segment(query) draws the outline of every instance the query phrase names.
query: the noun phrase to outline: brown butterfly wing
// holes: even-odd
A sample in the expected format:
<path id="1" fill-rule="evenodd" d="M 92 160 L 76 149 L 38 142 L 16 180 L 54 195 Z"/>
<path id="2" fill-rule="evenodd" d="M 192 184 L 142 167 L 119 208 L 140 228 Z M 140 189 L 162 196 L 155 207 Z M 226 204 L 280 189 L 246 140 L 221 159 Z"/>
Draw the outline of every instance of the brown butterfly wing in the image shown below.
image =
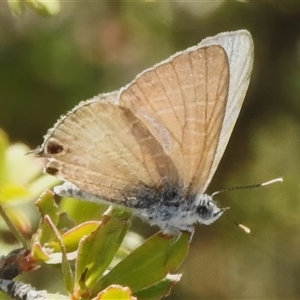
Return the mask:
<path id="1" fill-rule="evenodd" d="M 120 93 L 120 104 L 130 109 L 146 126 L 172 160 L 177 169 L 184 189 L 191 189 L 194 180 L 198 181 L 196 185 L 197 192 L 201 192 L 206 182 L 214 157 L 223 121 L 228 92 L 229 78 L 229 67 L 226 53 L 222 47 L 216 45 L 208 47 L 194 47 L 173 56 L 141 74 Z M 201 170 L 201 174 L 195 178 L 197 170 Z"/>
<path id="2" fill-rule="evenodd" d="M 99 96 L 76 107 L 66 117 L 62 117 L 46 137 L 42 148 L 38 154 L 49 158 L 47 171 L 73 183 L 88 193 L 102 196 L 107 199 L 123 200 L 121 196 L 123 189 L 131 186 L 133 190 L 142 183 L 151 187 L 158 186 L 167 178 L 170 182 L 178 183 L 178 172 L 180 176 L 180 184 L 189 191 L 200 193 L 206 189 L 220 161 L 239 113 L 249 81 L 253 59 L 253 45 L 251 37 L 247 31 L 242 30 L 237 32 L 223 33 L 204 40 L 198 45 L 175 55 L 139 75 L 134 81 L 119 91 Z"/>
<path id="3" fill-rule="evenodd" d="M 158 186 L 167 177 L 176 182 L 177 178 L 176 170 L 172 162 L 146 127 L 134 116 L 130 110 L 115 104 L 117 93 L 101 95 L 89 101 L 82 103 L 71 111 L 67 116 L 62 117 L 48 133 L 38 155 L 49 158 L 46 168 L 47 172 L 72 183 L 87 193 L 99 196 L 107 200 L 119 202 L 123 200 L 122 192 L 129 187 L 134 189 L 137 185 L 141 184 L 153 187 Z"/>
<path id="4" fill-rule="evenodd" d="M 218 166 L 227 145 L 233 129 L 241 109 L 249 83 L 252 70 L 254 54 L 254 47 L 251 35 L 247 30 L 240 30 L 238 31 L 221 33 L 215 36 L 204 39 L 199 45 L 201 47 L 208 47 L 217 44 L 224 48 L 228 58 L 230 72 L 228 98 L 224 117 L 212 166 L 211 166 L 204 188 L 205 191 L 209 184 Z M 193 185 L 197 188 L 197 180 L 202 174 L 200 167 L 197 171 Z"/>

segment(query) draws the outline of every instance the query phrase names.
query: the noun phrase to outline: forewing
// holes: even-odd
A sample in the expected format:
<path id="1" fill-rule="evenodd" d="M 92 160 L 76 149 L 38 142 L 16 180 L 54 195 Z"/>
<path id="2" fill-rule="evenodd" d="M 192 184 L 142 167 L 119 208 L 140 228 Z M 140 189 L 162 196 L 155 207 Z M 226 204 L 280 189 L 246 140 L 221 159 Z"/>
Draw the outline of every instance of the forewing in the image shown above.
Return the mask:
<path id="1" fill-rule="evenodd" d="M 223 47 L 226 52 L 228 58 L 230 74 L 229 81 L 228 101 L 227 102 L 224 119 L 222 124 L 221 133 L 218 139 L 216 152 L 215 153 L 213 163 L 209 171 L 204 188 L 205 191 L 217 168 L 222 157 L 241 109 L 249 83 L 253 64 L 254 50 L 253 40 L 249 32 L 245 30 L 238 30 L 240 31 L 222 33 L 204 40 L 198 45 L 202 47 L 208 47 L 212 45 L 219 45 Z M 200 189 L 202 182 L 197 180 L 202 176 L 202 170 L 199 168 L 195 177 L 194 186 L 196 189 Z"/>
<path id="2" fill-rule="evenodd" d="M 176 182 L 176 170 L 171 160 L 167 157 L 162 148 L 146 127 L 127 109 L 114 103 L 118 94 L 114 92 L 106 95 L 100 95 L 91 100 L 81 103 L 65 116 L 61 118 L 49 132 L 38 154 L 40 156 L 49 158 L 46 168 L 47 172 L 73 184 L 87 193 L 101 197 L 105 200 L 119 202 L 123 201 L 123 189 L 134 188 L 141 184 L 153 187 L 159 185 L 167 177 Z"/>
<path id="3" fill-rule="evenodd" d="M 202 169 L 201 177 L 197 177 L 197 187 L 199 191 L 205 186 L 214 158 L 223 120 L 227 98 L 229 79 L 229 69 L 227 57 L 223 48 L 218 45 L 214 46 L 204 47 L 198 45 L 176 54 L 165 61 L 145 71 L 121 91 L 120 98 L 120 105 L 129 108 L 147 127 L 173 161 L 178 171 L 184 189 L 188 191 L 195 177 L 197 170 Z"/>

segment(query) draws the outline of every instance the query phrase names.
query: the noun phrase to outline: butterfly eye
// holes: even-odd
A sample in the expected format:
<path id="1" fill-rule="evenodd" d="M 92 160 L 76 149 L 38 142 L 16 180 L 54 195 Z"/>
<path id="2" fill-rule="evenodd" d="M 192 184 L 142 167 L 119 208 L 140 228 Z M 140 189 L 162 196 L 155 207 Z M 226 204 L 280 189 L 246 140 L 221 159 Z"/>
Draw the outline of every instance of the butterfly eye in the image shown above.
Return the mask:
<path id="1" fill-rule="evenodd" d="M 209 203 L 208 205 L 203 205 L 199 206 L 196 210 L 196 212 L 199 216 L 201 218 L 205 220 L 206 220 L 210 219 L 212 214 L 212 209 L 210 205 L 209 207 Z"/>

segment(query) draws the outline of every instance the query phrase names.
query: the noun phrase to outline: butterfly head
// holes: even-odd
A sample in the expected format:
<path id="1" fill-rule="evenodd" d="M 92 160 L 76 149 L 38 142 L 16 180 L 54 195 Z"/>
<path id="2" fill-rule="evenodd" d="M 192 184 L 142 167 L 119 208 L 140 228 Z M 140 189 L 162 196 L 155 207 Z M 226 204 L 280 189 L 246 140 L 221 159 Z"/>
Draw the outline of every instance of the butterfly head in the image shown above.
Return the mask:
<path id="1" fill-rule="evenodd" d="M 195 202 L 196 208 L 195 212 L 197 221 L 202 224 L 209 225 L 211 224 L 221 217 L 221 216 L 225 210 L 229 209 L 229 207 L 223 208 L 219 208 L 218 206 L 213 200 L 211 196 L 205 194 L 205 195 L 202 194 L 197 197 Z"/>

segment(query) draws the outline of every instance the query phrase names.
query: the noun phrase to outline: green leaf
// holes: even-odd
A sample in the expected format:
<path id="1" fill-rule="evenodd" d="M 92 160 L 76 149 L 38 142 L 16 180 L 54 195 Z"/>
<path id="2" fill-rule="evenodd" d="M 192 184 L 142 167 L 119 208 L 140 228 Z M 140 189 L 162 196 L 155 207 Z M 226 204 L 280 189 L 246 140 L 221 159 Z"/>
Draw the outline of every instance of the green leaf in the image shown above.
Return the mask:
<path id="1" fill-rule="evenodd" d="M 66 212 L 63 212 L 59 214 L 59 217 L 58 224 L 56 225 L 58 229 L 62 232 L 66 232 L 70 229 L 74 227 L 75 227 L 75 223 L 69 216 Z"/>
<path id="2" fill-rule="evenodd" d="M 79 224 L 87 221 L 94 220 L 100 220 L 104 212 L 108 209 L 109 205 L 100 203 L 95 203 L 67 197 L 64 197 L 61 202 L 60 205 L 60 211 L 64 211 L 68 212 L 68 216 L 72 218 L 72 220 L 75 220 L 76 224 Z"/>
<path id="3" fill-rule="evenodd" d="M 46 215 L 48 215 L 54 225 L 57 225 L 59 217 L 58 211 L 58 207 L 54 199 L 54 194 L 52 191 L 48 190 L 44 191 L 36 202 L 35 204 L 39 209 L 41 216 L 43 217 Z"/>
<path id="4" fill-rule="evenodd" d="M 62 258 L 62 269 L 65 286 L 68 292 L 72 293 L 74 288 L 74 278 L 72 270 L 68 260 L 66 250 L 60 234 L 58 230 L 52 222 L 52 221 L 48 215 L 47 214 L 44 218 L 47 224 L 49 225 L 57 239 L 61 248 Z"/>
<path id="5" fill-rule="evenodd" d="M 130 290 L 128 287 L 124 287 L 117 285 L 111 285 L 104 290 L 102 291 L 94 298 L 91 300 L 110 300 L 114 299 L 121 300 L 131 300 L 136 299 L 135 297 L 133 298 Z"/>
<path id="6" fill-rule="evenodd" d="M 62 240 L 66 248 L 67 252 L 75 251 L 78 247 L 78 245 L 81 239 L 85 236 L 89 235 L 94 231 L 101 225 L 101 221 L 90 221 L 81 224 L 71 229 L 63 234 L 62 235 Z M 60 249 L 59 243 L 56 241 L 51 241 L 53 242 L 49 242 L 49 247 L 53 248 L 55 252 Z"/>
<path id="7" fill-rule="evenodd" d="M 183 261 L 187 253 L 190 241 L 190 234 L 184 232 L 176 241 L 173 236 L 168 236 L 158 233 L 154 235 L 144 242 L 145 243 L 135 250 L 126 258 L 113 268 L 107 275 L 102 278 L 97 287 L 103 289 L 112 284 L 119 284 L 123 286 L 129 286 L 133 293 L 139 291 L 155 284 L 166 277 L 170 273 L 177 269 Z"/>
<path id="8" fill-rule="evenodd" d="M 45 262 L 50 259 L 48 253 L 45 252 L 48 252 L 44 250 L 47 250 L 43 248 L 39 242 L 33 242 L 31 248 L 31 255 L 36 261 Z"/>
<path id="9" fill-rule="evenodd" d="M 53 230 L 50 228 L 44 218 L 47 214 L 48 215 L 54 225 L 57 225 L 59 216 L 58 213 L 58 207 L 55 202 L 54 199 L 54 193 L 49 190 L 45 190 L 36 202 L 35 204 L 38 208 L 42 217 L 39 226 L 39 230 L 34 238 L 35 241 L 39 241 L 42 245 L 49 242 L 49 241 L 53 240 L 54 236 Z"/>
<path id="10" fill-rule="evenodd" d="M 93 288 L 103 273 L 107 268 L 111 262 L 121 244 L 130 224 L 130 219 L 128 213 L 118 209 L 109 209 L 103 216 L 102 223 L 92 234 L 85 238 L 83 238 L 79 246 L 78 257 L 76 264 L 76 270 L 75 281 L 80 287 L 83 283 L 85 287 Z"/>
<path id="11" fill-rule="evenodd" d="M 169 295 L 174 285 L 175 284 L 180 281 L 181 277 L 181 274 L 175 274 L 173 275 L 167 275 L 167 277 L 161 281 L 154 285 L 150 287 L 135 293 L 133 294 L 138 298 L 136 299 L 151 300 L 156 299 L 160 299 Z"/>

